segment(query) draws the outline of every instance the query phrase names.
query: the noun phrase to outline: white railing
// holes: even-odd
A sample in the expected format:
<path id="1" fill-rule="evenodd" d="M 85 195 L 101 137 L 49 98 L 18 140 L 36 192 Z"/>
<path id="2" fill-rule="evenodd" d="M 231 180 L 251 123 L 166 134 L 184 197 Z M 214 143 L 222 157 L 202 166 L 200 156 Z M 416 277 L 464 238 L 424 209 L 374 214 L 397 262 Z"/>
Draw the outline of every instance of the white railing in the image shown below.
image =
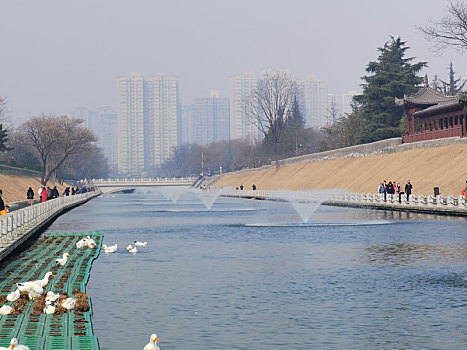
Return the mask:
<path id="1" fill-rule="evenodd" d="M 87 192 L 87 193 L 61 197 L 20 209 L 5 215 L 0 216 L 0 248 L 4 248 L 13 243 L 22 236 L 28 232 L 33 228 L 37 226 L 57 212 L 75 203 L 79 203 L 91 197 L 96 196 L 100 192 Z"/>
<path id="2" fill-rule="evenodd" d="M 92 182 L 97 185 L 104 184 L 125 183 L 143 183 L 141 182 L 148 183 L 177 183 L 184 182 L 182 183 L 194 182 L 198 177 L 183 177 L 181 178 L 132 178 L 100 179 L 93 179 Z"/>
<path id="3" fill-rule="evenodd" d="M 430 209 L 430 208 L 442 210 L 452 209 L 467 212 L 466 196 L 444 196 L 440 195 L 436 196 L 410 195 L 408 201 L 405 194 L 401 194 L 400 201 L 398 194 L 387 194 L 385 199 L 384 194 L 374 193 L 358 193 L 348 192 L 344 190 L 340 191 L 319 191 L 295 191 L 273 190 L 228 190 L 224 189 L 221 195 L 253 197 L 276 200 L 283 200 L 303 202 L 313 202 L 319 200 L 325 203 L 334 204 L 341 204 L 352 203 L 356 205 L 369 206 L 373 205 L 403 208 L 405 207 L 413 209 Z"/>

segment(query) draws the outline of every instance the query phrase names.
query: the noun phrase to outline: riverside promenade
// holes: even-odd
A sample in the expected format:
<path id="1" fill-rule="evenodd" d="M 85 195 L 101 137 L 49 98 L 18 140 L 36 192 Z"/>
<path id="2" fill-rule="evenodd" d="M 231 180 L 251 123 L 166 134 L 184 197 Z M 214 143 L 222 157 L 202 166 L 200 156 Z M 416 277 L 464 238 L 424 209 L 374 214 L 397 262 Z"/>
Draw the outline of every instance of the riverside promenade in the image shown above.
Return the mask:
<path id="1" fill-rule="evenodd" d="M 65 211 L 84 203 L 93 198 L 101 194 L 100 190 L 77 195 L 61 197 L 20 209 L 0 217 L 0 262 L 6 258 L 21 245 L 27 241 L 31 237 L 38 233 L 42 229 Z"/>
<path id="2" fill-rule="evenodd" d="M 434 214 L 450 215 L 467 217 L 467 204 L 465 196 L 448 196 L 444 197 L 440 195 L 436 196 L 410 195 L 408 202 L 405 195 L 402 196 L 400 204 L 397 195 L 387 195 L 385 202 L 383 194 L 342 192 L 343 193 L 336 192 L 321 196 L 322 201 L 321 204 L 325 205 L 366 208 L 388 210 L 404 211 Z M 321 191 L 288 191 L 266 190 L 226 190 L 222 192 L 222 196 L 245 198 L 251 198 L 267 200 L 272 200 L 306 202 L 316 202 L 319 198 L 314 194 Z"/>

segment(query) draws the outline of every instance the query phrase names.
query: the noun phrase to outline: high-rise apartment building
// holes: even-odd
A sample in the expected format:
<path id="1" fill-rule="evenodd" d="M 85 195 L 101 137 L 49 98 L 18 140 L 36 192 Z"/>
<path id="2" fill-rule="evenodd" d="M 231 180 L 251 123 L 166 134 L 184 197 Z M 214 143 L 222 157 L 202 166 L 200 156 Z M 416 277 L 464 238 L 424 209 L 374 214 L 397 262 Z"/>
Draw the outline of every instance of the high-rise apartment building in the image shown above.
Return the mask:
<path id="1" fill-rule="evenodd" d="M 145 168 L 148 170 L 159 167 L 162 163 L 172 155 L 173 149 L 181 143 L 181 128 L 179 128 L 181 121 L 181 109 L 179 99 L 179 90 L 178 77 L 161 73 L 153 77 L 145 79 L 146 87 L 145 104 L 147 109 L 146 112 L 146 133 L 145 138 L 146 142 L 146 157 Z"/>
<path id="2" fill-rule="evenodd" d="M 356 95 L 356 91 L 351 91 L 341 94 L 329 94 L 329 109 L 330 113 L 333 109 L 334 116 L 329 115 L 333 118 L 333 123 L 337 122 L 343 117 L 352 112 L 351 104 L 352 102 L 352 98 Z"/>
<path id="3" fill-rule="evenodd" d="M 115 110 L 107 108 L 103 108 L 99 110 L 100 129 L 99 140 L 99 144 L 102 146 L 104 155 L 106 156 L 110 168 L 113 173 L 117 173 L 118 159 L 118 126 L 117 113 Z"/>
<path id="4" fill-rule="evenodd" d="M 118 155 L 118 146 L 117 139 L 118 135 L 117 118 L 117 112 L 111 108 L 103 107 L 96 110 L 89 110 L 85 108 L 80 108 L 71 113 L 74 117 L 78 117 L 84 121 L 84 126 L 94 132 L 98 139 L 97 144 L 102 147 L 103 153 L 107 160 L 112 173 L 117 173 Z"/>
<path id="5" fill-rule="evenodd" d="M 324 127 L 330 123 L 328 116 L 328 90 L 327 81 L 317 79 L 311 76 L 298 82 L 300 101 L 304 113 L 305 127 L 317 129 Z"/>
<path id="6" fill-rule="evenodd" d="M 161 73 L 149 78 L 145 78 L 138 74 L 132 74 L 127 77 L 121 77 L 117 79 L 118 93 L 118 170 L 120 174 L 131 176 L 138 176 L 157 167 L 170 156 L 173 148 L 178 145 L 179 135 L 178 125 L 181 117 L 179 99 L 179 90 L 177 77 Z"/>
<path id="7" fill-rule="evenodd" d="M 191 104 L 189 105 L 184 105 L 182 108 L 181 134 L 181 144 L 192 144 L 195 142 L 194 129 L 195 104 Z"/>
<path id="8" fill-rule="evenodd" d="M 142 76 L 138 74 L 132 74 L 127 77 L 121 77 L 117 79 L 118 101 L 118 173 L 128 175 L 140 175 L 144 170 L 145 166 L 144 162 L 145 158 L 144 135 L 144 80 Z"/>
<path id="9" fill-rule="evenodd" d="M 246 139 L 252 141 L 259 139 L 259 132 L 257 126 L 253 124 L 246 115 L 245 110 L 245 102 L 250 95 L 253 89 L 257 88 L 259 79 L 255 74 L 250 73 L 241 74 L 230 77 L 230 139 Z"/>
<path id="10" fill-rule="evenodd" d="M 218 90 L 211 90 L 209 98 L 199 98 L 195 100 L 195 111 L 193 120 L 194 142 L 202 145 L 229 139 L 230 137 L 229 99 L 227 98 L 220 97 Z"/>

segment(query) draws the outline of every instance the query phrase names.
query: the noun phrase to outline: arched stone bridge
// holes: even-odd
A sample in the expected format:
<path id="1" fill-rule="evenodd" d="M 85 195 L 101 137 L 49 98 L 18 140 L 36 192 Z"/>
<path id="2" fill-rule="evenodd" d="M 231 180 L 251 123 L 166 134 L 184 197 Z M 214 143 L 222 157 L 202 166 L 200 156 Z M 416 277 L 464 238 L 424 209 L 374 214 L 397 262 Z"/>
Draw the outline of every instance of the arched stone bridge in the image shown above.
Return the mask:
<path id="1" fill-rule="evenodd" d="M 125 190 L 134 189 L 138 187 L 144 187 L 175 186 L 191 186 L 199 178 L 193 177 L 185 177 L 183 178 L 140 178 L 102 179 L 93 179 L 92 184 L 99 189 L 102 193 L 106 193 L 117 192 Z"/>

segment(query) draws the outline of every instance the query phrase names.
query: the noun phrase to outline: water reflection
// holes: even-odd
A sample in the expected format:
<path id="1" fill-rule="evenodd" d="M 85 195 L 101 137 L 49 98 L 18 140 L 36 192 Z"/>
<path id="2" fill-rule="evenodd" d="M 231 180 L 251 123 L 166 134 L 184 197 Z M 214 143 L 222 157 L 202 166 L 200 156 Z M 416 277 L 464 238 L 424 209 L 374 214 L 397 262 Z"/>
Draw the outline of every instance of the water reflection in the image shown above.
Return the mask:
<path id="1" fill-rule="evenodd" d="M 405 266 L 417 264 L 455 263 L 462 263 L 467 261 L 467 244 L 439 244 L 435 245 L 431 244 L 415 244 L 406 242 L 404 243 L 395 243 L 372 245 L 363 248 L 366 259 L 369 263 L 384 264 L 388 264 L 394 266 Z"/>

